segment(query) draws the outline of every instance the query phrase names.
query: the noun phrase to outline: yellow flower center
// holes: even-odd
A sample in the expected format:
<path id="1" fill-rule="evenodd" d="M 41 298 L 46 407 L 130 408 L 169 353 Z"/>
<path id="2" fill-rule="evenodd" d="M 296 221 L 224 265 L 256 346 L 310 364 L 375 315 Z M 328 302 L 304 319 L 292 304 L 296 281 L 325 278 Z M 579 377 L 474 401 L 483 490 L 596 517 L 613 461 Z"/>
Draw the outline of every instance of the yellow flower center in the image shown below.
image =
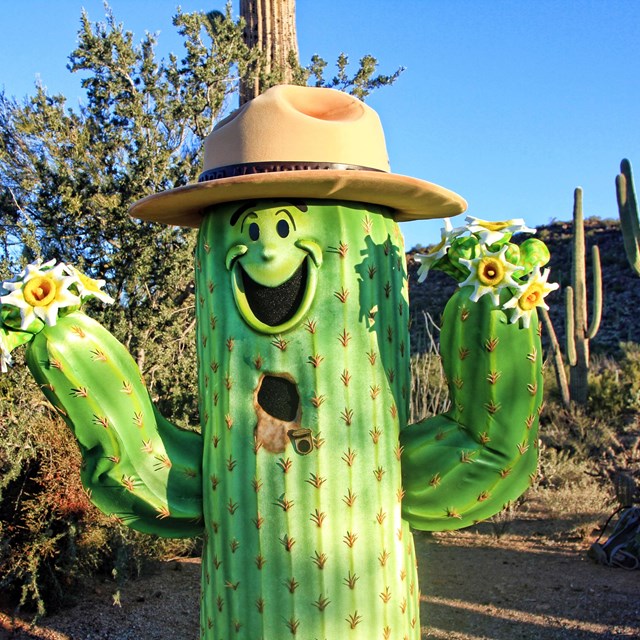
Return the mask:
<path id="1" fill-rule="evenodd" d="M 492 222 L 481 220 L 477 220 L 476 224 L 490 231 L 501 231 L 506 228 L 510 226 L 510 221 L 500 222 Z"/>
<path id="2" fill-rule="evenodd" d="M 493 258 L 483 258 L 478 265 L 477 274 L 478 278 L 483 285 L 492 286 L 499 284 L 504 278 L 504 268 L 501 262 Z"/>
<path id="3" fill-rule="evenodd" d="M 528 311 L 539 305 L 542 301 L 544 296 L 543 288 L 539 283 L 535 283 L 530 285 L 519 299 L 518 302 L 519 307 L 523 310 Z"/>
<path id="4" fill-rule="evenodd" d="M 57 288 L 55 281 L 51 277 L 43 276 L 36 276 L 27 282 L 23 288 L 23 295 L 24 299 L 30 306 L 35 307 L 47 306 L 53 302 L 56 296 Z"/>
<path id="5" fill-rule="evenodd" d="M 445 245 L 446 241 L 446 239 L 442 239 L 439 243 L 432 248 L 427 254 L 429 256 L 434 254 L 438 252 Z"/>

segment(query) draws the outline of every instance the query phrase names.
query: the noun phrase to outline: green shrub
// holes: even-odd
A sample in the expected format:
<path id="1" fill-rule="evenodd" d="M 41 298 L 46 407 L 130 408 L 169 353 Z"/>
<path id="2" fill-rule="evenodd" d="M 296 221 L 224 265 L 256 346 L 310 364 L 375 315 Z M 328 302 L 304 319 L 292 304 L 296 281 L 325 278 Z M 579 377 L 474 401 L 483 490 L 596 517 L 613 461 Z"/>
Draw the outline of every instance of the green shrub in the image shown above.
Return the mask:
<path id="1" fill-rule="evenodd" d="M 412 354 L 410 363 L 411 371 L 410 423 L 414 423 L 445 411 L 449 408 L 449 400 L 448 389 L 441 363 L 437 338 L 438 327 L 428 314 L 423 314 L 424 324 L 424 329 L 421 333 L 419 342 L 423 348 L 422 352 Z"/>
<path id="2" fill-rule="evenodd" d="M 640 345 L 628 342 L 621 344 L 621 357 L 617 360 L 610 358 L 604 358 L 594 359 L 589 382 L 589 399 L 588 408 L 590 413 L 607 418 L 618 417 L 622 414 L 640 411 Z"/>
<path id="3" fill-rule="evenodd" d="M 541 418 L 541 438 L 544 444 L 549 448 L 565 451 L 579 460 L 586 460 L 600 456 L 615 443 L 615 431 L 610 422 L 597 416 L 593 416 L 577 407 L 568 410 L 557 404 L 549 401 L 546 405 Z"/>
<path id="4" fill-rule="evenodd" d="M 130 531 L 98 511 L 89 501 L 80 482 L 81 457 L 73 436 L 62 420 L 47 403 L 21 363 L 17 362 L 9 374 L 0 377 L 0 589 L 17 607 L 32 611 L 39 617 L 72 601 L 74 590 L 86 577 L 96 572 L 117 575 L 119 580 L 139 572 L 145 560 L 173 555 L 183 555 L 195 551 L 198 542 L 164 540 Z"/>

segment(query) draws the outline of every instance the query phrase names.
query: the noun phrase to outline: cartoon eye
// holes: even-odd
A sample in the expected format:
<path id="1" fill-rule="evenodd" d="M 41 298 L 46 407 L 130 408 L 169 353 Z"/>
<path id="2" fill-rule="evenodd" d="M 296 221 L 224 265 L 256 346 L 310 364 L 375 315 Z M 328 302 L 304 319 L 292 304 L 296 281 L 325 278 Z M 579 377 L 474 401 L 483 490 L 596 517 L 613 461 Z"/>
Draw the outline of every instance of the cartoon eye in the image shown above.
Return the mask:
<path id="1" fill-rule="evenodd" d="M 259 227 L 257 223 L 251 223 L 249 227 L 249 236 L 251 240 L 256 241 L 258 240 L 260 235 L 260 231 Z"/>
<path id="2" fill-rule="evenodd" d="M 285 238 L 289 235 L 290 231 L 290 227 L 288 222 L 284 219 L 280 219 L 277 224 L 276 228 L 277 232 L 280 237 Z"/>

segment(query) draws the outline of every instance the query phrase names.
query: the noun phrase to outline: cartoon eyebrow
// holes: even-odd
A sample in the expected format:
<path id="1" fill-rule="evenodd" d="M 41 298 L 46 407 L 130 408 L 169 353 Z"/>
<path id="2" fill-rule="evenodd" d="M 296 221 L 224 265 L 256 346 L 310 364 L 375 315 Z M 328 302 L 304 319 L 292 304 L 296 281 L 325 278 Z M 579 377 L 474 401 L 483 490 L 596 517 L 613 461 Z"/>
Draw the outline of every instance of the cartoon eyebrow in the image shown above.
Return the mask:
<path id="1" fill-rule="evenodd" d="M 285 214 L 289 219 L 294 230 L 298 230 L 296 225 L 295 220 L 291 214 L 288 210 L 283 208 L 283 209 L 278 210 L 275 215 L 277 216 L 281 214 Z"/>
<path id="2" fill-rule="evenodd" d="M 252 202 L 245 202 L 235 211 L 231 217 L 230 221 L 230 225 L 233 226 L 235 225 L 242 214 L 249 209 L 256 207 L 258 203 L 254 201 Z M 308 207 L 303 200 L 289 200 L 287 201 L 282 201 L 287 204 L 294 206 L 298 209 L 303 212 L 308 212 Z"/>
<path id="3" fill-rule="evenodd" d="M 249 211 L 244 217 L 243 217 L 241 225 L 241 233 L 244 229 L 244 224 L 248 218 L 256 218 L 257 220 L 258 216 L 257 213 Z"/>
<path id="4" fill-rule="evenodd" d="M 287 201 L 286 200 L 287 204 L 291 204 L 303 212 L 307 212 L 308 211 L 308 207 L 306 203 L 304 201 L 300 200 L 289 200 L 291 201 Z"/>
<path id="5" fill-rule="evenodd" d="M 245 202 L 232 214 L 230 221 L 230 225 L 233 226 L 235 225 L 242 214 L 249 209 L 254 208 L 257 204 L 257 202 Z"/>

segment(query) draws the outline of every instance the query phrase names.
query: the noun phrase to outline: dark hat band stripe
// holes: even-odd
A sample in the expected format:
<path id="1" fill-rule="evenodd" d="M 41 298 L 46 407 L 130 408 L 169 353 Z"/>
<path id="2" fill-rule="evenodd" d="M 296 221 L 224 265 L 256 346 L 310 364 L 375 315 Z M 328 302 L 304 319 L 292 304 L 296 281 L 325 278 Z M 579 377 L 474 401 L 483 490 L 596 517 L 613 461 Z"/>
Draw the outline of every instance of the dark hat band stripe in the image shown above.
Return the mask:
<path id="1" fill-rule="evenodd" d="M 293 171 L 326 170 L 355 171 L 370 171 L 386 173 L 379 169 L 357 165 L 340 163 L 318 162 L 257 162 L 255 163 L 244 163 L 224 166 L 210 169 L 201 173 L 198 179 L 198 183 L 226 178 L 265 173 L 273 173 Z"/>

